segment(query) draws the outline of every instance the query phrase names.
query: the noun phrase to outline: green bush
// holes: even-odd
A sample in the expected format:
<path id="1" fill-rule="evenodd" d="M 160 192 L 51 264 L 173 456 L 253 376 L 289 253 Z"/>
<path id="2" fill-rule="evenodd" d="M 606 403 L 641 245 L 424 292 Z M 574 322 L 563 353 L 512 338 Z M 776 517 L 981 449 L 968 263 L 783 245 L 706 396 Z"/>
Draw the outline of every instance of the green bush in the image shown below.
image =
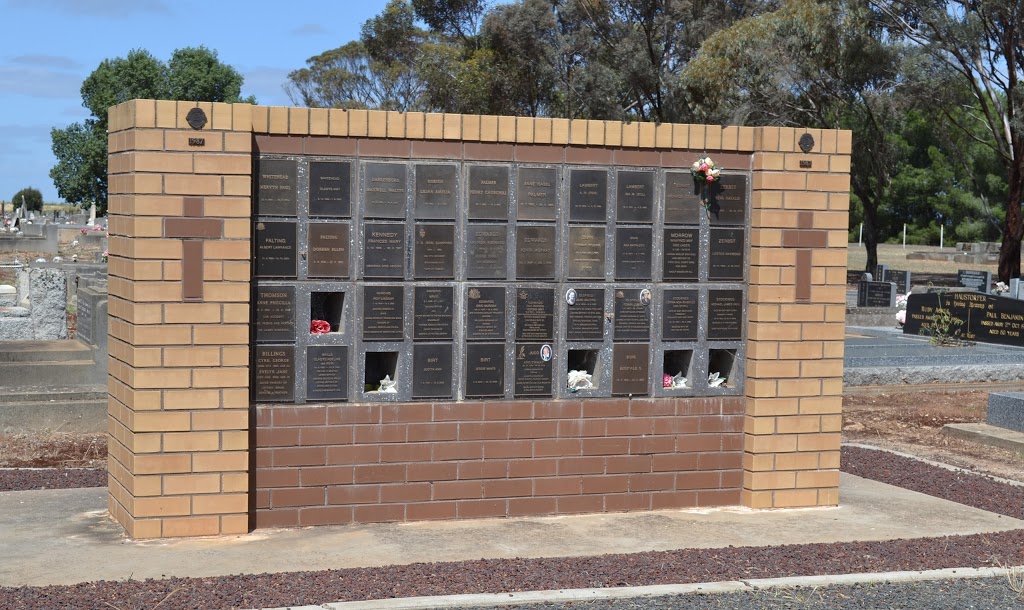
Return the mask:
<path id="1" fill-rule="evenodd" d="M 27 187 L 17 192 L 12 198 L 12 203 L 18 207 L 25 205 L 27 210 L 41 212 L 43 208 L 43 196 L 39 190 L 31 187 Z"/>

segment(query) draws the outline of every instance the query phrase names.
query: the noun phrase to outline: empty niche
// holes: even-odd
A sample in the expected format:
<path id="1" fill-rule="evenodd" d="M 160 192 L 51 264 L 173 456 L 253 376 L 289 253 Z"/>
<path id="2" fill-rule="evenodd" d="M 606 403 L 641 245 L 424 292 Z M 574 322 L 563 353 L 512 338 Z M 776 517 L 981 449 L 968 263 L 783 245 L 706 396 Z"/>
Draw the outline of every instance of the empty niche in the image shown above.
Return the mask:
<path id="1" fill-rule="evenodd" d="M 567 356 L 567 387 L 572 391 L 597 388 L 599 382 L 599 373 L 598 369 L 599 355 L 599 349 L 569 349 Z"/>
<path id="2" fill-rule="evenodd" d="M 364 379 L 364 392 L 375 392 L 382 391 L 387 388 L 382 388 L 382 381 L 386 378 L 391 381 L 391 388 L 395 387 L 397 368 L 399 356 L 399 352 L 365 352 Z"/>
<path id="3" fill-rule="evenodd" d="M 319 320 L 327 322 L 330 326 L 329 333 L 337 333 L 341 332 L 345 292 L 311 292 L 310 309 L 311 321 L 315 321 Z"/>
<path id="4" fill-rule="evenodd" d="M 690 370 L 693 354 L 692 350 L 665 350 L 663 357 L 663 387 L 667 389 L 676 389 L 693 388 L 695 384 L 693 382 Z"/>
<path id="5" fill-rule="evenodd" d="M 709 353 L 708 371 L 709 375 L 708 382 L 709 387 L 735 387 L 735 383 L 732 376 L 736 358 L 736 349 L 711 349 Z"/>

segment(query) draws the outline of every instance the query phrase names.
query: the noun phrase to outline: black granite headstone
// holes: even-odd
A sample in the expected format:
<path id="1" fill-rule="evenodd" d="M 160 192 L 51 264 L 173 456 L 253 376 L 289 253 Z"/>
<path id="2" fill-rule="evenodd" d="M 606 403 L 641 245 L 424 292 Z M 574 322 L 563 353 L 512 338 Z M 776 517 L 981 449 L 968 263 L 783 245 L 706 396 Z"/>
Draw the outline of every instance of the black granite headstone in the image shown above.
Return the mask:
<path id="1" fill-rule="evenodd" d="M 296 315 L 295 286 L 273 286 L 263 285 L 257 287 L 254 301 L 255 313 L 255 338 L 257 342 L 288 342 L 295 341 L 297 324 Z"/>
<path id="2" fill-rule="evenodd" d="M 307 346 L 306 365 L 306 400 L 340 401 L 347 400 L 348 394 L 348 347 L 332 345 Z"/>
<path id="3" fill-rule="evenodd" d="M 708 295 L 707 328 L 706 336 L 709 341 L 725 341 L 738 340 L 742 339 L 743 313 L 743 292 L 739 290 L 709 290 Z"/>
<path id="4" fill-rule="evenodd" d="M 350 217 L 351 199 L 351 182 L 352 166 L 351 162 L 317 161 L 310 161 L 309 210 L 310 216 L 342 217 Z"/>
<path id="5" fill-rule="evenodd" d="M 408 191 L 407 184 L 407 167 L 403 164 L 370 162 L 365 164 L 365 176 L 364 217 L 405 219 L 406 215 Z"/>
<path id="6" fill-rule="evenodd" d="M 875 268 L 877 272 L 873 279 L 876 281 L 895 282 L 897 292 L 903 294 L 909 294 L 911 287 L 911 272 L 904 270 L 898 270 L 890 269 L 885 265 L 879 265 Z"/>
<path id="7" fill-rule="evenodd" d="M 256 192 L 256 207 L 258 215 L 287 216 L 297 216 L 297 164 L 295 160 L 272 159 L 261 158 L 257 161 Z"/>
<path id="8" fill-rule="evenodd" d="M 498 344 L 488 343 L 471 343 L 466 345 L 464 352 L 466 367 L 465 388 L 464 392 L 467 398 L 488 397 L 499 397 L 505 394 L 505 346 L 502 342 Z"/>
<path id="9" fill-rule="evenodd" d="M 554 290 L 549 288 L 521 288 L 516 288 L 516 317 L 515 328 L 517 341 L 554 341 Z"/>
<path id="10" fill-rule="evenodd" d="M 615 289 L 614 298 L 614 317 L 613 332 L 615 340 L 648 340 L 650 336 L 651 306 L 650 297 L 651 293 L 649 289 L 620 289 Z"/>
<path id="11" fill-rule="evenodd" d="M 743 280 L 744 254 L 744 229 L 710 229 L 709 266 L 708 277 L 709 281 L 739 281 Z"/>
<path id="12" fill-rule="evenodd" d="M 363 276 L 369 278 L 403 278 L 405 273 L 406 248 L 405 241 L 405 225 L 397 224 L 370 223 L 364 225 L 364 235 Z"/>
<path id="13" fill-rule="evenodd" d="M 896 289 L 895 284 L 891 282 L 867 281 L 862 280 L 858 284 L 857 307 L 885 307 L 890 308 L 895 306 Z"/>
<path id="14" fill-rule="evenodd" d="M 606 251 L 604 227 L 578 226 L 570 226 L 568 230 L 569 236 L 566 269 L 566 276 L 571 279 L 592 279 L 603 280 L 605 276 L 605 263 Z"/>
<path id="15" fill-rule="evenodd" d="M 413 349 L 412 398 L 451 398 L 453 394 L 452 383 L 453 348 L 451 344 L 414 344 Z"/>
<path id="16" fill-rule="evenodd" d="M 669 224 L 679 224 L 696 225 L 700 223 L 700 216 L 703 211 L 703 206 L 693 176 L 688 172 L 677 172 L 665 171 L 664 206 L 664 223 Z"/>
<path id="17" fill-rule="evenodd" d="M 649 359 L 650 345 L 645 343 L 635 344 L 614 344 L 612 352 L 612 395 L 647 395 L 649 386 Z"/>
<path id="18" fill-rule="evenodd" d="M 449 286 L 415 286 L 414 291 L 414 305 L 413 336 L 414 340 L 430 340 L 437 341 L 453 339 L 454 289 Z"/>
<path id="19" fill-rule="evenodd" d="M 466 340 L 489 340 L 504 339 L 506 334 L 506 326 L 505 287 L 472 287 L 467 290 L 466 317 Z"/>
<path id="20" fill-rule="evenodd" d="M 455 226 L 450 224 L 425 224 L 417 223 L 415 227 L 414 248 L 414 277 L 419 278 L 428 278 L 449 279 L 454 277 Z"/>
<path id="21" fill-rule="evenodd" d="M 455 165 L 439 164 L 417 164 L 415 170 L 415 218 L 420 219 L 454 219 L 456 210 L 457 178 L 457 169 Z"/>
<path id="22" fill-rule="evenodd" d="M 313 278 L 349 278 L 349 223 L 309 223 L 308 228 L 309 247 L 308 252 L 308 277 Z"/>
<path id="23" fill-rule="evenodd" d="M 507 225 L 483 224 L 469 224 L 466 229 L 466 263 L 465 272 L 467 279 L 507 279 L 508 235 L 508 229 Z"/>
<path id="24" fill-rule="evenodd" d="M 605 295 L 604 289 L 574 289 L 574 302 L 566 307 L 567 317 L 567 340 L 572 341 L 600 341 L 604 339 L 605 313 L 604 307 Z"/>
<path id="25" fill-rule="evenodd" d="M 517 228 L 516 261 L 516 277 L 520 279 L 553 279 L 555 275 L 556 230 L 554 226 L 525 226 L 521 225 Z"/>
<path id="26" fill-rule="evenodd" d="M 617 205 L 616 220 L 620 223 L 653 223 L 654 199 L 654 171 L 628 171 L 624 170 L 617 173 Z"/>
<path id="27" fill-rule="evenodd" d="M 573 222 L 605 222 L 607 218 L 607 170 L 581 169 L 570 169 L 569 203 L 569 220 Z"/>
<path id="28" fill-rule="evenodd" d="M 959 338 L 972 341 L 1017 346 L 1024 346 L 1024 301 L 976 292 L 950 292 L 945 294 L 933 293 L 911 294 L 908 298 L 905 323 L 903 329 L 904 334 L 935 334 L 925 332 L 925 326 L 933 323 L 939 309 L 946 309 L 952 318 L 960 320 L 962 324 L 949 326 L 950 335 L 959 330 Z"/>
<path id="29" fill-rule="evenodd" d="M 962 287 L 971 288 L 978 292 L 988 293 L 992 284 L 992 274 L 990 271 L 968 270 L 957 270 L 957 284 Z"/>
<path id="30" fill-rule="evenodd" d="M 663 278 L 667 281 L 697 281 L 699 270 L 699 255 L 700 243 L 699 228 L 665 228 L 664 233 L 663 260 Z"/>
<path id="31" fill-rule="evenodd" d="M 252 398 L 254 402 L 294 402 L 295 366 L 295 346 L 267 345 L 257 345 L 252 347 L 253 359 Z"/>
<path id="32" fill-rule="evenodd" d="M 652 229 L 645 227 L 617 227 L 615 234 L 615 278 L 622 280 L 651 280 L 652 268 L 652 256 L 653 242 Z"/>
<path id="33" fill-rule="evenodd" d="M 518 170 L 517 189 L 517 219 L 522 220 L 551 221 L 557 218 L 558 196 L 558 171 L 553 168 L 545 168 L 523 167 Z"/>
<path id="34" fill-rule="evenodd" d="M 467 217 L 472 220 L 507 220 L 509 204 L 509 166 L 496 166 L 470 165 L 468 171 L 467 206 Z"/>
<path id="35" fill-rule="evenodd" d="M 363 297 L 362 336 L 364 341 L 401 341 L 404 337 L 404 292 L 402 286 L 363 286 Z"/>
<path id="36" fill-rule="evenodd" d="M 696 341 L 698 337 L 698 292 L 694 290 L 665 290 L 663 294 L 662 327 L 662 339 L 676 341 Z"/>
<path id="37" fill-rule="evenodd" d="M 747 176 L 730 174 L 721 176 L 719 180 L 711 186 L 709 200 L 709 211 L 710 223 L 714 225 L 721 224 L 734 224 L 741 225 L 746 222 L 747 188 Z"/>
<path id="38" fill-rule="evenodd" d="M 522 343 L 515 346 L 514 396 L 518 397 L 533 396 L 552 396 L 552 369 L 551 346 L 547 344 L 528 344 Z"/>
<path id="39" fill-rule="evenodd" d="M 296 222 L 280 221 L 258 221 L 256 225 L 255 269 L 253 274 L 259 277 L 297 278 L 297 226 Z"/>

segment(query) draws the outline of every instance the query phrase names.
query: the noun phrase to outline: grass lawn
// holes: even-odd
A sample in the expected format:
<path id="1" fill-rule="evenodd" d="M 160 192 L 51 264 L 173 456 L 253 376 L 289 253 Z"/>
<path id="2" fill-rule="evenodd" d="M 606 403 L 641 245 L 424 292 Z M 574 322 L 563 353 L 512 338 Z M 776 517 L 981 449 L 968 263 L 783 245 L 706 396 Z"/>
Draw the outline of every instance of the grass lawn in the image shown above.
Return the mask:
<path id="1" fill-rule="evenodd" d="M 927 260 L 907 260 L 906 255 L 915 252 L 942 251 L 937 246 L 920 246 L 908 245 L 905 250 L 901 244 L 878 244 L 878 264 L 884 264 L 893 269 L 910 271 L 914 273 L 940 273 L 955 274 L 960 269 L 969 269 L 996 272 L 997 268 L 995 264 L 983 265 Z M 862 244 L 850 243 L 848 249 L 848 269 L 852 271 L 864 271 L 867 258 L 866 250 Z M 951 250 L 947 247 L 945 251 Z"/>

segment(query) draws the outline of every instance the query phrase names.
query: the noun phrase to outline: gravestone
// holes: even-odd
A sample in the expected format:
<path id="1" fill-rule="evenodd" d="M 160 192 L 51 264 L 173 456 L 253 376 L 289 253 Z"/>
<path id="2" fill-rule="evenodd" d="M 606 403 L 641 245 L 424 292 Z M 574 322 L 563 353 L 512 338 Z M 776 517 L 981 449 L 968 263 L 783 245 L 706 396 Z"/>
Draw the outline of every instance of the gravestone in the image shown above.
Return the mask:
<path id="1" fill-rule="evenodd" d="M 858 284 L 857 307 L 896 307 L 896 284 L 891 282 L 861 280 Z"/>
<path id="2" fill-rule="evenodd" d="M 957 270 L 957 285 L 963 287 L 972 289 L 978 292 L 989 293 L 992 285 L 992 274 L 990 271 L 970 270 Z"/>
<path id="3" fill-rule="evenodd" d="M 890 269 L 885 265 L 878 265 L 876 269 L 876 280 L 895 283 L 898 294 L 909 294 L 911 291 L 911 272 L 903 270 L 898 270 Z"/>
<path id="4" fill-rule="evenodd" d="M 953 318 L 961 320 L 962 324 L 950 328 L 959 331 L 959 337 L 964 340 L 1007 345 L 1024 346 L 1024 302 L 1015 299 L 974 292 L 950 292 L 913 294 L 908 298 L 906 320 L 903 329 L 904 334 L 924 335 L 928 325 L 933 324 L 939 309 L 946 309 Z"/>

